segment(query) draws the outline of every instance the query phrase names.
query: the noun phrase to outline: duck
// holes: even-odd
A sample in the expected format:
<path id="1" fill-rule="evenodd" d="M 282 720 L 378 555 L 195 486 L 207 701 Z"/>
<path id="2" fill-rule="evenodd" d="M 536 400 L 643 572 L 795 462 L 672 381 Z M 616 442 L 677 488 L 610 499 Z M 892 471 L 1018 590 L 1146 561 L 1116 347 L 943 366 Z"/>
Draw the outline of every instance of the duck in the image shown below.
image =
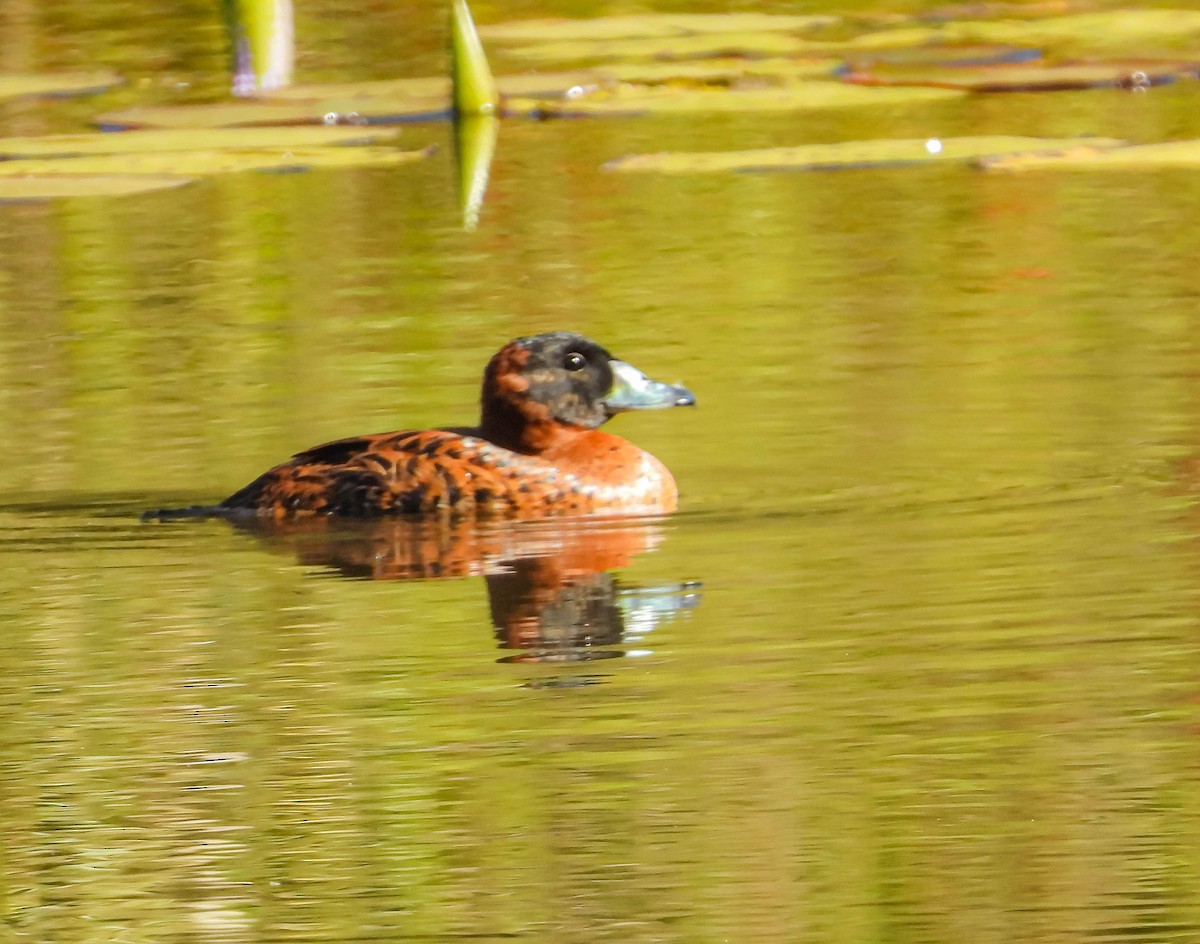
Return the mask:
<path id="1" fill-rule="evenodd" d="M 656 382 L 594 341 L 573 332 L 554 332 L 513 339 L 492 356 L 483 373 L 479 425 L 389 432 L 341 439 L 310 448 L 271 468 L 216 506 L 217 512 L 285 519 L 315 515 L 370 518 L 394 515 L 423 516 L 540 518 L 556 515 L 662 515 L 677 510 L 678 488 L 665 464 L 627 440 L 599 429 L 618 413 L 695 405 L 696 396 L 682 385 Z"/>

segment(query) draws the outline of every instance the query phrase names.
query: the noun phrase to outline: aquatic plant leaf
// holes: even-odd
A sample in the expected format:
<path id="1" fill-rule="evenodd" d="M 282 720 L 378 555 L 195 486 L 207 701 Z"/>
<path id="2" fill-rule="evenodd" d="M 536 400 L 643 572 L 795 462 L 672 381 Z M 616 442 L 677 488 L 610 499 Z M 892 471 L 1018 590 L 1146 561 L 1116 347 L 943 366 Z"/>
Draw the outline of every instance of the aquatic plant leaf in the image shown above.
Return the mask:
<path id="1" fill-rule="evenodd" d="M 962 67 L 987 66 L 1033 62 L 1043 58 L 1041 50 L 1032 47 L 1003 44 L 973 43 L 942 46 L 920 46 L 875 50 L 853 51 L 844 56 L 843 61 L 850 70 L 865 71 L 875 68 Z"/>
<path id="2" fill-rule="evenodd" d="M 94 124 L 104 129 L 127 130 L 157 128 L 185 129 L 259 127 L 265 126 L 319 124 L 324 122 L 318 107 L 310 104 L 272 103 L 253 101 L 238 101 L 222 103 L 137 106 L 102 114 L 93 119 Z"/>
<path id="3" fill-rule="evenodd" d="M 356 126 L 376 122 L 390 122 L 444 117 L 449 106 L 448 97 L 426 100 L 404 97 L 394 100 L 381 98 L 365 100 L 302 102 L 239 101 L 211 104 L 140 106 L 97 116 L 94 121 L 100 128 L 125 130 L 157 128 L 165 129 L 238 128 L 321 124 Z"/>
<path id="4" fill-rule="evenodd" d="M 365 146 L 352 148 L 343 147 L 283 148 L 248 150 L 217 149 L 136 154 L 110 154 L 65 158 L 33 158 L 0 162 L 0 178 L 30 175 L 159 175 L 200 176 L 251 170 L 286 171 L 333 167 L 387 166 L 419 160 L 427 156 L 429 151 L 405 151 L 383 147 Z"/>
<path id="5" fill-rule="evenodd" d="M 937 29 L 939 42 L 991 42 L 1035 46 L 1062 56 L 1075 56 L 1108 53 L 1126 57 L 1143 55 L 1148 56 L 1174 51 L 1194 51 L 1200 41 L 1200 11 L 1176 9 L 1128 9 L 1077 14 L 1028 20 L 960 21 L 945 24 Z"/>
<path id="6" fill-rule="evenodd" d="M 874 50 L 884 51 L 917 48 L 947 43 L 944 26 L 916 26 L 880 30 L 868 32 L 836 42 L 822 43 L 832 49 L 840 49 L 847 52 Z"/>
<path id="7" fill-rule="evenodd" d="M 911 87 L 901 88 L 869 88 L 833 82 L 811 81 L 777 88 L 755 89 L 731 89 L 621 86 L 611 92 L 562 101 L 513 100 L 506 103 L 508 110 L 540 117 L 637 114 L 799 111 L 884 105 L 924 104 L 956 98 L 966 94 L 953 90 Z"/>
<path id="8" fill-rule="evenodd" d="M 98 93 L 119 84 L 123 81 L 116 73 L 105 71 L 62 73 L 0 73 L 0 99 L 36 96 L 66 96 Z"/>
<path id="9" fill-rule="evenodd" d="M 33 176 L 6 178 L 0 177 L 0 202 L 37 202 L 54 199 L 80 197 L 117 197 L 175 188 L 193 182 L 195 178 L 183 176 L 143 175 L 74 175 L 70 176 Z"/>
<path id="10" fill-rule="evenodd" d="M 484 26 L 479 32 L 489 39 L 502 42 L 541 43 L 575 40 L 602 40 L 663 37 L 705 33 L 731 33 L 789 31 L 799 31 L 832 25 L 839 21 L 837 17 L 821 15 L 778 15 L 745 13 L 741 14 L 653 14 L 605 17 L 590 19 L 545 19 L 520 21 Z"/>
<path id="11" fill-rule="evenodd" d="M 719 58 L 688 62 L 614 64 L 597 68 L 593 74 L 610 76 L 617 81 L 641 85 L 690 84 L 731 85 L 744 81 L 763 80 L 774 82 L 830 77 L 841 66 L 841 59 L 832 58 L 793 59 L 789 58 L 753 59 Z"/>
<path id="12" fill-rule="evenodd" d="M 863 85 L 884 86 L 924 86 L 959 89 L 976 92 L 999 91 L 1047 91 L 1107 87 L 1140 88 L 1166 83 L 1183 76 L 1193 76 L 1200 73 L 1200 61 L 1176 62 L 1126 60 L 1122 61 L 1059 64 L 1036 62 L 970 67 L 904 66 L 893 67 L 880 64 L 868 70 L 849 72 L 842 81 Z"/>
<path id="13" fill-rule="evenodd" d="M 312 126 L 306 127 L 154 130 L 123 132 L 0 138 L 0 159 L 31 157 L 71 157 L 85 155 L 118 154 L 229 149 L 292 148 L 303 147 L 370 144 L 391 140 L 399 135 L 398 129 Z"/>
<path id="14" fill-rule="evenodd" d="M 272 93 L 270 101 L 302 101 L 311 102 L 334 101 L 351 102 L 374 99 L 401 100 L 405 98 L 419 99 L 422 105 L 439 98 L 448 109 L 451 92 L 450 77 L 432 76 L 411 78 L 292 86 Z M 500 94 L 513 96 L 552 97 L 562 96 L 577 86 L 596 86 L 614 81 L 609 70 L 575 70 L 566 72 L 545 72 L 495 76 Z"/>
<path id="15" fill-rule="evenodd" d="M 452 0 L 451 11 L 451 66 L 453 107 L 457 115 L 492 115 L 499 109 L 499 93 L 466 0 Z"/>
<path id="16" fill-rule="evenodd" d="M 1159 168 L 1200 168 L 1200 139 L 1124 147 L 1111 150 L 1082 147 L 1057 154 L 1012 155 L 1005 157 L 996 157 L 978 161 L 978 166 L 985 170 L 1010 172 L 1050 170 L 1149 170 Z"/>
<path id="17" fill-rule="evenodd" d="M 712 33 L 694 35 L 680 35 L 612 40 L 577 40 L 533 44 L 505 49 L 505 55 L 531 62 L 589 62 L 664 61 L 717 57 L 721 56 L 756 57 L 798 55 L 816 49 L 824 50 L 825 44 L 809 42 L 797 36 L 780 32 Z"/>
<path id="18" fill-rule="evenodd" d="M 693 153 L 673 152 L 625 156 L 605 164 L 605 169 L 630 172 L 638 171 L 680 174 L 737 171 L 849 169 L 913 165 L 940 162 L 966 162 L 978 157 L 1017 153 L 1045 153 L 1086 146 L 1098 149 L 1119 147 L 1125 142 L 1109 139 L 1047 139 L 1006 136 L 980 136 L 964 138 L 872 140 L 724 152 Z"/>

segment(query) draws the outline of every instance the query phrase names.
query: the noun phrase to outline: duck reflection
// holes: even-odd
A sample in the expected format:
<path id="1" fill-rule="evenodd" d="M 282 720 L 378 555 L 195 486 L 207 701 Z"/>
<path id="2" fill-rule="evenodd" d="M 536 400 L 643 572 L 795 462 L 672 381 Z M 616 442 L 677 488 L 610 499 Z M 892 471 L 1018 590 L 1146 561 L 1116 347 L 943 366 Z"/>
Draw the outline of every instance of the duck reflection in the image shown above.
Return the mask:
<path id="1" fill-rule="evenodd" d="M 482 576 L 486 583 L 494 634 L 501 648 L 516 651 L 501 662 L 577 662 L 626 656 L 631 646 L 655 626 L 699 604 L 699 582 L 647 588 L 623 585 L 610 571 L 627 565 L 636 555 L 651 551 L 662 541 L 662 522 L 645 520 L 577 519 L 484 523 L 392 518 L 359 521 L 322 516 L 293 520 L 256 517 L 233 521 L 240 529 L 252 532 L 271 548 L 293 555 L 301 564 L 323 567 L 351 579 L 404 580 Z"/>

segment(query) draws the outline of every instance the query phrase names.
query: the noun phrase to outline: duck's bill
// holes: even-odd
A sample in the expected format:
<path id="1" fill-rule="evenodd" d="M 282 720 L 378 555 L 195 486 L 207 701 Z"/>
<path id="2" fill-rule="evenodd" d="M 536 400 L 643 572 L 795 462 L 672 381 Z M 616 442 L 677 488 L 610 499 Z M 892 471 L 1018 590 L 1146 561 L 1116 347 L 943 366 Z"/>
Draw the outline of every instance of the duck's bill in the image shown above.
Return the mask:
<path id="1" fill-rule="evenodd" d="M 626 362 L 614 360 L 608 363 L 614 375 L 612 390 L 604 399 L 604 404 L 609 414 L 633 410 L 656 409 L 694 405 L 696 401 L 695 395 L 682 386 L 653 381 L 639 370 Z"/>

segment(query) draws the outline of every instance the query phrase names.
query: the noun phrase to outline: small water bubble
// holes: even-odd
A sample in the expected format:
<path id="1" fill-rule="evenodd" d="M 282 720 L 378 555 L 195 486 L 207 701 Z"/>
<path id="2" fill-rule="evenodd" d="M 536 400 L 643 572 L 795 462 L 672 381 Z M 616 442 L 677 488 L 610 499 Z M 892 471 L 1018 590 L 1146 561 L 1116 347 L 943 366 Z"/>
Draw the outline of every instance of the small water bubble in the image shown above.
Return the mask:
<path id="1" fill-rule="evenodd" d="M 1136 93 L 1143 93 L 1147 92 L 1153 83 L 1151 78 L 1145 71 L 1137 70 L 1121 76 L 1116 85 L 1120 87 Z"/>
<path id="2" fill-rule="evenodd" d="M 579 98 L 586 94 L 586 89 L 581 85 L 575 85 L 566 90 L 564 97 L 569 100 Z"/>
<path id="3" fill-rule="evenodd" d="M 340 120 L 340 115 L 336 112 L 328 112 L 323 117 L 323 123 L 326 125 L 337 125 Z"/>
<path id="4" fill-rule="evenodd" d="M 943 144 L 938 138 L 930 138 L 925 143 L 925 148 L 928 154 L 934 155 L 941 153 L 943 149 Z"/>

